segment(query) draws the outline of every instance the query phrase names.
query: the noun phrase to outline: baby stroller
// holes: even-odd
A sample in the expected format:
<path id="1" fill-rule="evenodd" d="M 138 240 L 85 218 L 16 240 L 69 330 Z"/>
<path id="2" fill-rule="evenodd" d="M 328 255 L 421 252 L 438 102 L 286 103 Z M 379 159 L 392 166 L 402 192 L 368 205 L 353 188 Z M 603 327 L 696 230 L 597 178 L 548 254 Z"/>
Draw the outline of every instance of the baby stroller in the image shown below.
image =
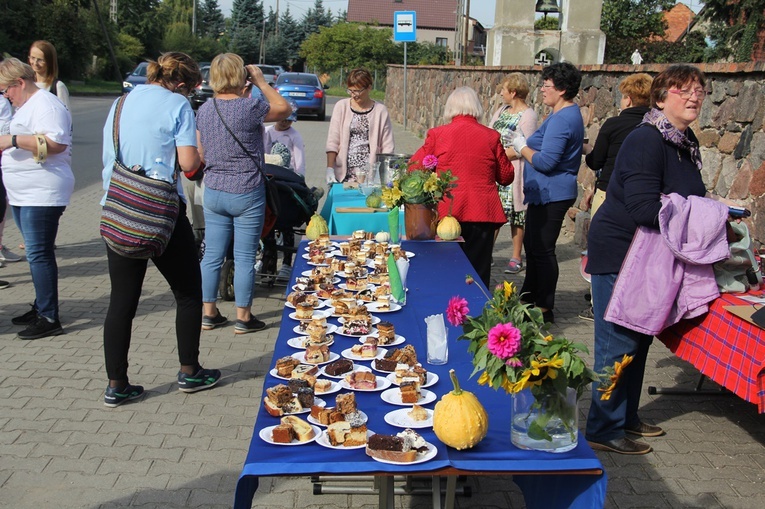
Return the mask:
<path id="1" fill-rule="evenodd" d="M 305 234 L 304 227 L 318 208 L 318 198 L 313 190 L 306 185 L 304 177 L 287 168 L 272 164 L 265 164 L 265 172 L 268 178 L 272 179 L 278 191 L 280 204 L 279 213 L 274 228 L 261 239 L 260 269 L 256 273 L 256 280 L 260 280 L 261 285 L 272 287 L 276 284 L 277 265 L 279 253 L 287 252 L 295 254 L 297 250 L 295 246 L 288 246 L 286 242 L 279 244 L 277 240 L 277 235 L 283 239 Z M 233 257 L 229 256 L 222 266 L 219 290 L 222 299 L 229 301 L 234 301 L 233 281 L 234 277 L 234 262 Z"/>

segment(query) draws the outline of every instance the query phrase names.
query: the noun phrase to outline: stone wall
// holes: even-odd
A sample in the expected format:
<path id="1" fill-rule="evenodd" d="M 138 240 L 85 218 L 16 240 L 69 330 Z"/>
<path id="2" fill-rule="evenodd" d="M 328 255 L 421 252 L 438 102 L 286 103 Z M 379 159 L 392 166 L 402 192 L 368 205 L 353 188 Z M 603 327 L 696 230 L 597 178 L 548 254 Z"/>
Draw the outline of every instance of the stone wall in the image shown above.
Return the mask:
<path id="1" fill-rule="evenodd" d="M 708 64 L 699 66 L 706 74 L 711 95 L 704 101 L 700 117 L 691 127 L 699 138 L 704 166 L 701 173 L 709 191 L 746 205 L 752 212 L 752 217 L 747 221 L 754 238 L 763 245 L 765 240 L 765 62 L 741 64 Z M 460 86 L 469 86 L 477 91 L 485 110 L 482 122 L 487 123 L 492 113 L 502 102 L 496 90 L 509 72 L 520 72 L 527 76 L 532 87 L 528 101 L 537 111 L 541 121 L 546 114 L 537 85 L 540 81 L 541 67 L 487 67 L 407 66 L 407 128 L 421 136 L 430 128 L 441 124 L 445 100 L 451 91 Z M 656 76 L 666 65 L 596 65 L 580 66 L 583 76 L 581 91 L 576 100 L 581 109 L 589 139 L 594 142 L 603 120 L 618 114 L 619 98 L 618 83 L 626 76 L 636 72 L 645 72 Z M 388 67 L 386 98 L 385 102 L 394 120 L 403 124 L 403 66 L 394 65 Z M 581 189 L 592 186 L 594 175 L 583 162 L 579 175 Z M 571 210 L 572 220 L 577 214 L 578 210 Z M 575 228 L 572 222 L 566 227 Z"/>

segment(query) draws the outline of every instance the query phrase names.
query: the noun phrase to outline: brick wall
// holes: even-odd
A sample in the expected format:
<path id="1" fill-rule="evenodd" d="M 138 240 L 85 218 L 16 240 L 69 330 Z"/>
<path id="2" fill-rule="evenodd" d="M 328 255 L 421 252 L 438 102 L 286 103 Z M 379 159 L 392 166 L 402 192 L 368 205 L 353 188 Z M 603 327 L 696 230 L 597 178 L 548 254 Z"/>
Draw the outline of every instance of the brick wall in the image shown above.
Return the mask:
<path id="1" fill-rule="evenodd" d="M 702 172 L 705 184 L 710 191 L 746 205 L 754 213 L 748 222 L 754 239 L 765 244 L 765 62 L 744 63 L 700 64 L 707 77 L 710 94 L 704 102 L 700 117 L 691 127 L 699 138 L 704 166 Z M 537 86 L 542 67 L 515 66 L 497 67 L 407 66 L 407 128 L 421 136 L 430 128 L 441 124 L 445 100 L 451 91 L 460 86 L 468 86 L 477 90 L 485 111 L 482 122 L 487 123 L 491 115 L 502 103 L 496 89 L 509 72 L 520 72 L 527 76 L 532 87 L 528 101 L 536 110 L 541 120 L 546 114 Z M 666 65 L 651 64 L 638 66 L 626 65 L 597 65 L 579 66 L 583 73 L 582 88 L 576 100 L 582 111 L 588 137 L 594 142 L 603 120 L 618 114 L 619 91 L 617 87 L 621 79 L 637 71 L 657 75 Z M 390 65 L 387 73 L 386 105 L 395 121 L 403 124 L 403 65 Z M 579 175 L 580 188 L 591 186 L 595 177 L 583 162 Z M 576 210 L 572 210 L 571 218 L 575 216 Z"/>

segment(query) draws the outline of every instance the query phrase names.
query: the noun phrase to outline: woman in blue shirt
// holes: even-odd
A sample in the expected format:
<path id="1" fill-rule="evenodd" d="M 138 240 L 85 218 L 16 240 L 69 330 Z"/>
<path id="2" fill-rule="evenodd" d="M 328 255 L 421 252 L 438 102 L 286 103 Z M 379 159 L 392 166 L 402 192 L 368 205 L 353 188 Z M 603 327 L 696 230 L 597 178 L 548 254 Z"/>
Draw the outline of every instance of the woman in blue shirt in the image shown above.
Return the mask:
<path id="1" fill-rule="evenodd" d="M 581 161 L 584 133 L 584 124 L 579 108 L 573 101 L 579 90 L 582 74 L 570 63 L 558 63 L 545 68 L 542 73 L 543 83 L 540 87 L 545 105 L 552 108 L 552 112 L 533 135 L 527 140 L 520 135 L 512 141 L 515 157 L 524 159 L 527 163 L 524 173 L 524 187 L 525 201 L 528 205 L 526 216 L 526 230 L 524 245 L 527 257 L 527 270 L 521 292 L 525 301 L 539 308 L 546 322 L 554 322 L 553 309 L 559 271 L 555 248 L 565 214 L 577 197 L 577 176 Z"/>

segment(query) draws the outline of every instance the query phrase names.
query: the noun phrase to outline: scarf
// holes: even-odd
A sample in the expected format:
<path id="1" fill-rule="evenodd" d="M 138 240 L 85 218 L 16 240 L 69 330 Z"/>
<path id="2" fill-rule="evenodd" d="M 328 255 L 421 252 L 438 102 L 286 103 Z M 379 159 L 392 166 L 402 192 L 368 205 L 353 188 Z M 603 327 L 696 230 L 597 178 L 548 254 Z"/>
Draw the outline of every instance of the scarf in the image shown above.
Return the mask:
<path id="1" fill-rule="evenodd" d="M 666 116 L 664 112 L 656 108 L 652 108 L 643 118 L 641 125 L 652 125 L 658 129 L 664 139 L 679 148 L 689 152 L 691 159 L 700 171 L 702 168 L 702 162 L 698 143 L 692 140 L 672 124 Z"/>

